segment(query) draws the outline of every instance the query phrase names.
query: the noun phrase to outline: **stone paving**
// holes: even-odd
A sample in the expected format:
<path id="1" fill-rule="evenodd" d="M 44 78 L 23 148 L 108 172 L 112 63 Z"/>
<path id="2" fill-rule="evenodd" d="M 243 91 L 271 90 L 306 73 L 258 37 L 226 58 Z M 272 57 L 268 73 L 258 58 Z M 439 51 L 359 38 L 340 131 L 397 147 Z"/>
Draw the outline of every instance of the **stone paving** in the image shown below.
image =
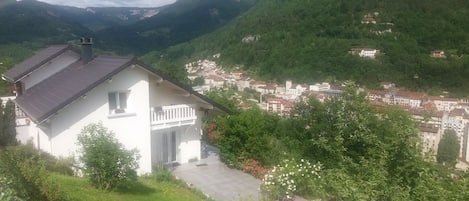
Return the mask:
<path id="1" fill-rule="evenodd" d="M 261 181 L 250 175 L 236 169 L 230 168 L 219 160 L 218 151 L 214 148 L 207 145 L 202 155 L 202 160 L 195 162 L 181 165 L 174 168 L 172 172 L 177 178 L 181 179 L 193 187 L 198 189 L 211 198 L 217 201 L 258 201 L 260 197 L 260 193 L 259 188 Z M 300 197 L 295 197 L 295 201 L 304 201 L 306 200 Z"/>
<path id="2" fill-rule="evenodd" d="M 217 201 L 255 201 L 259 200 L 259 186 L 261 181 L 250 175 L 236 169 L 229 168 L 219 160 L 218 153 L 214 151 L 208 153 L 208 156 L 197 162 L 190 163 L 181 165 L 175 168 L 172 173 L 177 177 L 192 186 L 200 190 L 211 198 Z"/>

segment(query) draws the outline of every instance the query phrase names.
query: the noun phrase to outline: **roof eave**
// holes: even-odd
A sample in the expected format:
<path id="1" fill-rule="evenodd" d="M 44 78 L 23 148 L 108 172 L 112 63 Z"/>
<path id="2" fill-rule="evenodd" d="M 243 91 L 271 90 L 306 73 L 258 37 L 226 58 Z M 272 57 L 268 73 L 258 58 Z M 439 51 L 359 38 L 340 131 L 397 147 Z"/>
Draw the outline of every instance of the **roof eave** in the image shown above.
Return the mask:
<path id="1" fill-rule="evenodd" d="M 136 64 L 147 70 L 152 73 L 160 77 L 164 80 L 166 80 L 180 88 L 186 91 L 191 95 L 193 95 L 207 103 L 218 109 L 222 112 L 229 114 L 232 114 L 232 111 L 222 105 L 195 91 L 189 86 L 183 84 L 175 79 L 170 77 L 166 75 L 162 72 L 157 69 L 148 66 L 142 62 L 141 62 L 137 60 L 135 64 Z"/>

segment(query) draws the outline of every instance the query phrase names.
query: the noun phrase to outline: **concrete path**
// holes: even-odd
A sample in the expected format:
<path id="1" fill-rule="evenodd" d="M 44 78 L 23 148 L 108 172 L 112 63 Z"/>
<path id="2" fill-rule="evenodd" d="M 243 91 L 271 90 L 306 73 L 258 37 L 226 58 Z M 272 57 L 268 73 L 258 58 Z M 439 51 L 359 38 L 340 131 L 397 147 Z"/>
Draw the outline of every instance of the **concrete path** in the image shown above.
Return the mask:
<path id="1" fill-rule="evenodd" d="M 259 188 L 261 181 L 250 175 L 236 169 L 229 168 L 219 160 L 218 152 L 213 147 L 209 147 L 206 156 L 200 161 L 181 165 L 175 168 L 172 173 L 178 178 L 183 180 L 192 186 L 200 190 L 211 198 L 217 201 L 255 201 L 259 200 L 260 193 L 259 192 Z"/>

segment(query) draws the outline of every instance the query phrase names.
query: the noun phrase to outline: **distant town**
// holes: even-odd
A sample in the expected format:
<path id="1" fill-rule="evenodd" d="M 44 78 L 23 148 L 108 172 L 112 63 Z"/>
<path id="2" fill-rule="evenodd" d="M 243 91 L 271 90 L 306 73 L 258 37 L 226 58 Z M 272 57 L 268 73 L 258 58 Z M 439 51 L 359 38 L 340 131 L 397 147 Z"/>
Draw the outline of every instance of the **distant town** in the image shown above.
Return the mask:
<path id="1" fill-rule="evenodd" d="M 386 105 L 396 105 L 410 112 L 412 116 L 420 125 L 420 133 L 423 152 L 435 156 L 437 152 L 439 142 L 445 130 L 450 129 L 454 130 L 458 134 L 460 145 L 459 159 L 464 162 L 469 162 L 469 98 L 458 99 L 441 96 L 431 96 L 421 92 L 408 91 L 399 89 L 393 82 L 382 82 L 380 84 L 383 90 L 364 90 L 371 104 L 376 107 L 380 107 Z M 284 84 L 270 83 L 256 80 L 247 76 L 238 67 L 229 72 L 217 65 L 215 61 L 207 60 L 201 60 L 194 62 L 185 65 L 190 80 L 200 79 L 204 79 L 204 84 L 192 88 L 202 94 L 212 90 L 231 88 L 236 89 L 240 92 L 247 90 L 258 92 L 260 94 L 258 100 L 253 99 L 247 100 L 258 105 L 261 109 L 284 116 L 289 116 L 291 110 L 296 103 L 306 100 L 313 96 L 322 102 L 328 98 L 342 93 L 344 88 L 342 85 L 335 86 L 326 82 L 313 84 L 295 83 L 291 80 L 287 80 Z M 247 109 L 251 106 L 239 98 L 241 96 L 235 96 L 240 108 Z M 214 55 L 215 58 L 220 55 Z"/>

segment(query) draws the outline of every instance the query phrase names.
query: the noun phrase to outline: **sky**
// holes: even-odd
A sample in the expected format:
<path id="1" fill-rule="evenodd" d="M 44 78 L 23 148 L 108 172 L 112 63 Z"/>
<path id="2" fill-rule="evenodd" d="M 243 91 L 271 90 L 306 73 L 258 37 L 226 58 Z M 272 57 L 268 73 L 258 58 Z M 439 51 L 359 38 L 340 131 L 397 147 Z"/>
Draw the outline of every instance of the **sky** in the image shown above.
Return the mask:
<path id="1" fill-rule="evenodd" d="M 158 7 L 169 4 L 173 3 L 177 0 L 37 0 L 39 1 L 51 4 L 58 5 L 63 5 L 83 8 L 88 7 Z"/>

